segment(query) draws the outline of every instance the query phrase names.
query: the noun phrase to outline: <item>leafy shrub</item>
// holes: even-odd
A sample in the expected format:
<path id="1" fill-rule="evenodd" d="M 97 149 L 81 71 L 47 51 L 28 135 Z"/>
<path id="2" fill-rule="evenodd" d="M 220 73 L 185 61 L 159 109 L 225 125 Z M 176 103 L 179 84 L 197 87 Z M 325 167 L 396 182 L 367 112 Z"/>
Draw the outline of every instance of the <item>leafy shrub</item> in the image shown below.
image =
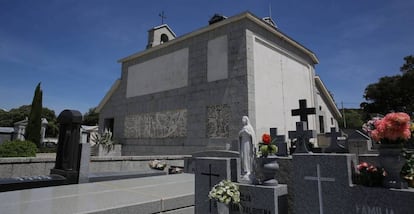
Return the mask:
<path id="1" fill-rule="evenodd" d="M 0 157 L 34 157 L 36 156 L 37 148 L 35 144 L 29 141 L 9 141 L 0 145 Z"/>

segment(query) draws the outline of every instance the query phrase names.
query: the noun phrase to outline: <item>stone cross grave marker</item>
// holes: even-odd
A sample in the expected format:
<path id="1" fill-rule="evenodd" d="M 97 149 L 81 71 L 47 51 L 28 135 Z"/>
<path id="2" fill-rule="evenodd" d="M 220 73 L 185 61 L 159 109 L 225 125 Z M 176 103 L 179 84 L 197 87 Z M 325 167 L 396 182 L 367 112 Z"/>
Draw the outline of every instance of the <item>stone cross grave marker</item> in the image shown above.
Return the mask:
<path id="1" fill-rule="evenodd" d="M 342 133 L 341 132 L 337 132 L 335 127 L 332 127 L 330 133 L 328 133 L 324 134 L 328 137 L 330 137 L 330 143 L 329 147 L 326 148 L 324 152 L 329 153 L 333 152 L 334 153 L 345 153 L 346 151 L 346 150 L 345 146 L 339 144 L 338 137 L 341 137 L 342 135 Z"/>
<path id="2" fill-rule="evenodd" d="M 204 175 L 209 177 L 209 184 L 210 190 L 215 184 L 212 183 L 212 177 L 218 177 L 221 175 L 213 173 L 211 171 L 211 164 L 209 164 L 209 171 L 207 173 L 203 173 L 202 171 L 201 175 Z M 212 204 L 210 199 L 209 204 L 209 210 L 211 214 L 212 211 Z"/>
<path id="3" fill-rule="evenodd" d="M 291 110 L 292 117 L 293 116 L 300 116 L 300 121 L 302 122 L 306 122 L 306 128 L 308 128 L 308 115 L 316 114 L 316 109 L 314 108 L 307 108 L 307 103 L 306 99 L 303 99 L 299 100 L 299 109 L 295 109 Z"/>
<path id="4" fill-rule="evenodd" d="M 288 131 L 289 139 L 296 139 L 296 148 L 294 153 L 309 153 L 309 151 L 306 144 L 309 143 L 309 139 L 311 138 L 315 138 L 316 136 L 316 131 L 312 130 L 308 130 L 307 127 L 306 122 L 296 122 L 296 131 Z"/>
<path id="5" fill-rule="evenodd" d="M 234 181 L 238 180 L 237 179 L 238 173 L 237 158 L 211 157 L 202 157 L 198 158 L 195 158 L 195 213 L 201 213 L 199 214 L 210 213 L 217 213 L 216 205 L 215 201 L 209 199 L 208 195 L 211 188 L 222 180 L 227 179 Z"/>
<path id="6" fill-rule="evenodd" d="M 276 154 L 278 156 L 288 156 L 288 153 L 286 139 L 285 135 L 277 135 L 277 128 L 270 128 L 270 133 L 271 139 L 275 141 L 275 143 L 278 148 L 278 150 Z"/>
<path id="7" fill-rule="evenodd" d="M 317 181 L 318 189 L 318 193 L 319 209 L 319 213 L 321 214 L 325 213 L 323 211 L 323 207 L 322 186 L 322 182 L 334 182 L 335 180 L 335 178 L 321 177 L 320 166 L 321 165 L 317 164 L 317 176 L 305 176 L 304 179 L 306 180 Z"/>
<path id="8" fill-rule="evenodd" d="M 414 189 L 374 188 L 355 184 L 353 180 L 353 175 L 355 171 L 356 156 L 352 154 L 294 154 L 292 160 L 293 172 L 293 193 L 294 213 L 341 213 L 346 214 L 350 213 L 357 214 L 366 214 L 368 213 L 383 214 L 413 213 Z"/>

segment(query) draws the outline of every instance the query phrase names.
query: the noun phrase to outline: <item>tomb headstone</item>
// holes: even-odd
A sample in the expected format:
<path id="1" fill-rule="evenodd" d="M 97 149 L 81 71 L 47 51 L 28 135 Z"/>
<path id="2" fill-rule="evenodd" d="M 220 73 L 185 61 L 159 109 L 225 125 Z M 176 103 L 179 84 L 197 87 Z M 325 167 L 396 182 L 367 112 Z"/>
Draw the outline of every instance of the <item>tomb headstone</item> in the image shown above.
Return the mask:
<path id="1" fill-rule="evenodd" d="M 294 152 L 295 153 L 309 153 L 309 148 L 308 150 L 307 144 L 309 143 L 309 139 L 317 137 L 316 136 L 316 131 L 312 130 L 308 130 L 307 127 L 306 122 L 296 122 L 296 131 L 289 131 L 288 134 L 290 139 L 296 139 L 296 148 Z"/>
<path id="2" fill-rule="evenodd" d="M 197 158 L 204 157 L 215 157 L 234 158 L 238 158 L 239 156 L 239 152 L 226 150 L 209 150 L 207 151 L 197 152 L 192 154 L 191 157 L 184 157 L 184 173 L 195 173 L 196 167 L 196 162 Z"/>
<path id="3" fill-rule="evenodd" d="M 293 183 L 294 213 L 354 213 L 358 214 L 377 213 L 395 214 L 400 213 L 411 213 L 414 208 L 412 201 L 414 201 L 414 189 L 392 189 L 377 187 L 369 187 L 353 184 L 352 176 L 355 172 L 353 167 L 356 165 L 356 156 L 353 154 L 293 154 Z"/>
<path id="4" fill-rule="evenodd" d="M 302 122 L 306 122 L 306 129 L 308 129 L 308 115 L 316 114 L 316 109 L 314 108 L 309 108 L 307 107 L 307 103 L 306 99 L 302 99 L 300 100 L 299 101 L 299 109 L 295 109 L 291 110 L 291 115 L 294 116 L 300 116 L 300 121 Z"/>
<path id="5" fill-rule="evenodd" d="M 61 175 L 67 178 L 67 183 L 71 184 L 78 183 L 79 179 L 80 161 L 81 152 L 80 139 L 80 127 L 82 120 L 82 115 L 79 111 L 73 110 L 65 110 L 60 113 L 57 119 L 59 126 L 59 135 L 57 151 L 56 156 L 55 167 L 51 170 L 51 174 L 56 174 Z"/>
<path id="6" fill-rule="evenodd" d="M 346 141 L 344 140 L 342 140 L 343 144 L 340 143 L 339 138 L 340 137 L 342 136 L 342 133 L 335 130 L 337 129 L 333 127 L 332 129 L 331 127 L 331 131 L 332 132 L 324 134 L 329 138 L 330 138 L 330 143 L 329 147 L 325 148 L 324 151 L 326 153 L 345 153 L 347 152 L 346 145 Z"/>
<path id="7" fill-rule="evenodd" d="M 225 179 L 231 180 L 235 182 L 239 174 L 238 169 L 238 159 L 236 158 L 205 157 L 196 158 L 195 183 L 195 213 L 201 214 L 208 213 L 217 213 L 217 203 L 213 200 L 208 199 L 208 195 L 212 187 L 221 181 Z"/>
<path id="8" fill-rule="evenodd" d="M 287 185 L 281 184 L 274 186 L 261 186 L 246 184 L 239 184 L 240 196 L 240 206 L 236 205 L 230 205 L 230 214 L 251 214 L 255 213 L 266 214 L 288 213 L 287 200 Z"/>
<path id="9" fill-rule="evenodd" d="M 272 139 L 273 141 L 274 139 L 275 144 L 278 148 L 278 150 L 276 154 L 278 156 L 288 156 L 288 150 L 287 146 L 286 139 L 285 135 L 277 135 L 277 128 L 270 128 L 270 135 Z"/>

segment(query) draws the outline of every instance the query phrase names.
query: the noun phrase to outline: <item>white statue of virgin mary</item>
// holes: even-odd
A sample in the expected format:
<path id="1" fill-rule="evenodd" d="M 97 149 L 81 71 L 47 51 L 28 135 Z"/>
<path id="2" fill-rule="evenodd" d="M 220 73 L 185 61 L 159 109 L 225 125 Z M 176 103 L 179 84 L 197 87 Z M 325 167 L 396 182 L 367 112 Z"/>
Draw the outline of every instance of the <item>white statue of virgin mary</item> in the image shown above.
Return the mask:
<path id="1" fill-rule="evenodd" d="M 241 178 L 241 182 L 248 183 L 252 183 L 254 175 L 254 160 L 258 144 L 257 145 L 255 132 L 247 116 L 242 116 L 242 122 L 243 126 L 239 133 L 239 144 L 240 152 Z"/>

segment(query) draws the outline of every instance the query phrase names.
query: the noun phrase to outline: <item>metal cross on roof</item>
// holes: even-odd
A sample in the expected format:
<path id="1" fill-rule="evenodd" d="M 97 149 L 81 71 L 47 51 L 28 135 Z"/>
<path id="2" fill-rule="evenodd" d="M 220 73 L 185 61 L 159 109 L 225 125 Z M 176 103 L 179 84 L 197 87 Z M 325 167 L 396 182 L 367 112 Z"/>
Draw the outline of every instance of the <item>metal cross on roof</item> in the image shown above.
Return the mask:
<path id="1" fill-rule="evenodd" d="M 162 11 L 159 15 L 161 18 L 162 23 L 160 24 L 164 24 L 164 19 L 166 19 L 167 18 L 164 13 L 164 11 Z"/>

